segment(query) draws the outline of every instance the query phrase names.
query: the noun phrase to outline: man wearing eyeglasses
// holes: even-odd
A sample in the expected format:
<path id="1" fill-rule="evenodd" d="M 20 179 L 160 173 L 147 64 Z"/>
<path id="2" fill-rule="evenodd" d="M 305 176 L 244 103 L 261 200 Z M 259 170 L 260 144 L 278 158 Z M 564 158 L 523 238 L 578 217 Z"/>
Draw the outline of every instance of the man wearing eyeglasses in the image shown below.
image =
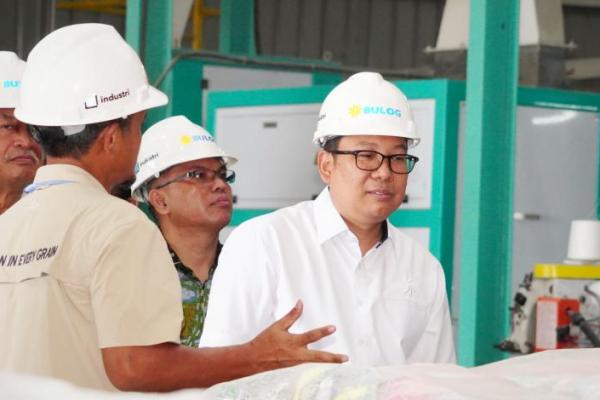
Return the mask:
<path id="1" fill-rule="evenodd" d="M 308 308 L 296 327 L 300 329 L 332 320 L 338 328 L 336 333 L 311 347 L 348 354 L 351 362 L 364 365 L 386 365 L 419 362 L 455 362 L 455 357 L 443 269 L 428 250 L 390 224 L 387 219 L 403 202 L 409 174 L 419 159 L 407 153 L 419 140 L 407 99 L 399 89 L 376 73 L 363 72 L 352 76 L 332 90 L 322 105 L 314 140 L 321 148 L 317 157 L 317 165 L 321 178 L 327 186 L 315 200 L 301 203 L 245 222 L 233 231 L 223 249 L 215 276 L 201 345 L 214 346 L 246 340 L 280 316 L 295 299 L 301 298 Z"/>
<path id="2" fill-rule="evenodd" d="M 181 344 L 198 347 L 203 325 L 213 276 L 222 245 L 219 241 L 219 232 L 230 222 L 232 211 L 232 191 L 230 185 L 235 179 L 235 172 L 226 168 L 238 161 L 218 147 L 210 133 L 181 115 L 162 120 L 151 127 L 143 134 L 136 170 L 136 180 L 132 187 L 134 199 L 146 203 L 155 218 L 168 245 L 181 283 L 184 319 L 181 334 Z"/>

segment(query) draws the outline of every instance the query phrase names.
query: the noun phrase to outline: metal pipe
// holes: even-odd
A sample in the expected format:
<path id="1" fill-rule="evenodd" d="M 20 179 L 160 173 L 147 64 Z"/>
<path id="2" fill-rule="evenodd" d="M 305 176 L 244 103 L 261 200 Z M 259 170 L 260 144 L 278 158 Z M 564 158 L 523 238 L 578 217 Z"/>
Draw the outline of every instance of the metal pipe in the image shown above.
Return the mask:
<path id="1" fill-rule="evenodd" d="M 575 326 L 579 326 L 585 335 L 590 341 L 595 348 L 600 348 L 600 338 L 596 335 L 594 331 L 588 323 L 587 321 L 580 313 L 567 309 L 567 313 L 571 319 L 571 320 Z"/>
<path id="2" fill-rule="evenodd" d="M 366 67 L 352 66 L 334 66 L 321 64 L 266 60 L 255 57 L 228 55 L 211 51 L 204 50 L 200 51 L 185 51 L 178 54 L 172 58 L 153 84 L 155 87 L 159 87 L 168 74 L 180 60 L 194 58 L 229 62 L 235 64 L 290 68 L 301 71 L 320 72 L 329 72 L 352 73 L 368 70 L 379 72 L 385 76 L 394 78 L 413 79 L 431 79 L 434 75 L 433 71 L 429 69 L 406 69 L 402 70 L 392 69 L 375 69 Z"/>

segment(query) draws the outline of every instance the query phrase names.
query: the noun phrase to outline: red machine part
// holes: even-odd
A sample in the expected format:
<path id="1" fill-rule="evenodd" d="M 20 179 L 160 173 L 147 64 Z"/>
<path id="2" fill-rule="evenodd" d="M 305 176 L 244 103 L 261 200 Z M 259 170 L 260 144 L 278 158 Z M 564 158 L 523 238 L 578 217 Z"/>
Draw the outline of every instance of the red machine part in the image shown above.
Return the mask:
<path id="1" fill-rule="evenodd" d="M 579 301 L 575 299 L 548 297 L 541 297 L 537 299 L 536 322 L 535 345 L 535 351 L 554 349 L 577 347 L 578 334 L 574 334 L 571 325 L 571 319 L 568 311 L 579 312 Z"/>

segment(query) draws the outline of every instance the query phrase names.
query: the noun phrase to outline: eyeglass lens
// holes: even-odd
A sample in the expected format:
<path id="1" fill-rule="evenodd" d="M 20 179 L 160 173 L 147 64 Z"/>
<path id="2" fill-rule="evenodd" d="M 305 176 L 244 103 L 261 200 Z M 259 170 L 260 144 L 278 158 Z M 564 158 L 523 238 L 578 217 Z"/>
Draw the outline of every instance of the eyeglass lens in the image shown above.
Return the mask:
<path id="1" fill-rule="evenodd" d="M 396 173 L 403 174 L 410 173 L 414 167 L 415 163 L 415 159 L 407 155 L 399 155 L 384 156 L 383 154 L 373 151 L 359 151 L 355 153 L 357 167 L 364 170 L 371 171 L 379 169 L 385 158 L 389 158 L 389 165 L 391 170 Z"/>

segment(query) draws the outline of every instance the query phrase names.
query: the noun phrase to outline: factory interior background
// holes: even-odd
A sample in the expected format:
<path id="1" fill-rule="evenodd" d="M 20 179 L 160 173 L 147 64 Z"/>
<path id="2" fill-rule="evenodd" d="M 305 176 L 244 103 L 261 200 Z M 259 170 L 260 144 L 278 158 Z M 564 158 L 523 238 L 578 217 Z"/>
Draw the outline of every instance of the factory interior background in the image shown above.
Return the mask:
<path id="1" fill-rule="evenodd" d="M 403 89 L 411 102 L 422 140 L 414 153 L 421 159 L 409 182 L 406 199 L 389 221 L 424 244 L 442 263 L 446 276 L 459 365 L 479 365 L 535 350 L 531 330 L 533 309 L 518 299 L 551 295 L 582 299 L 581 308 L 597 335 L 600 331 L 600 290 L 595 293 L 588 288 L 600 280 L 600 258 L 577 257 L 579 242 L 597 240 L 591 246 L 600 247 L 600 237 L 595 237 L 599 195 L 600 21 L 600 0 L 520 0 L 518 51 L 506 47 L 506 39 L 487 30 L 486 23 L 495 24 L 493 18 L 479 24 L 481 43 L 469 48 L 469 0 L 132 0 L 128 1 L 0 0 L 0 49 L 14 51 L 24 60 L 33 46 L 46 34 L 68 24 L 100 21 L 114 26 L 140 55 L 152 83 L 170 96 L 169 106 L 148 112 L 146 126 L 171 115 L 182 115 L 207 128 L 226 151 L 239 157 L 232 224 L 221 235 L 248 219 L 316 196 L 323 186 L 314 166 L 315 147 L 310 143 L 321 102 L 332 87 L 359 70 L 377 71 Z M 581 346 L 591 345 L 581 333 Z M 579 270 L 565 270 L 565 265 L 576 265 Z"/>

